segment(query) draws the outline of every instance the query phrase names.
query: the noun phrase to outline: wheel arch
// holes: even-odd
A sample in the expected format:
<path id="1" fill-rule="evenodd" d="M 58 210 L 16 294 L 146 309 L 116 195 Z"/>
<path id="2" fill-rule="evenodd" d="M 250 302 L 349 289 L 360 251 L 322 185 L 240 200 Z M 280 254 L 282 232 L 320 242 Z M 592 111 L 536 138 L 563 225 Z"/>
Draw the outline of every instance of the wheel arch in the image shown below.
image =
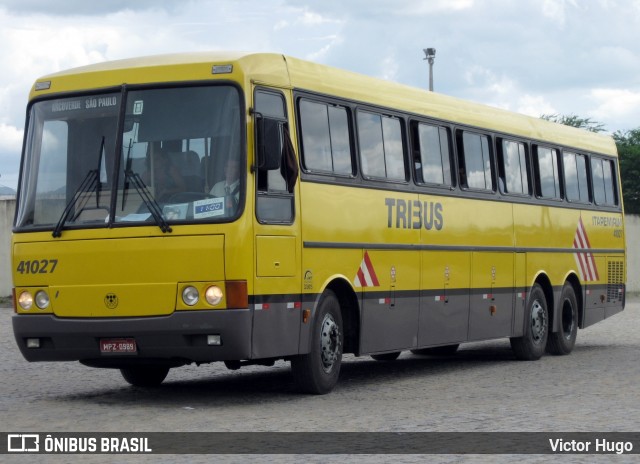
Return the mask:
<path id="1" fill-rule="evenodd" d="M 549 327 L 554 327 L 556 318 L 555 315 L 556 311 L 555 304 L 555 300 L 553 288 L 551 281 L 546 273 L 540 272 L 536 277 L 532 285 L 538 284 L 542 289 L 544 293 L 547 305 L 549 321 Z"/>
<path id="2" fill-rule="evenodd" d="M 573 288 L 576 298 L 577 302 L 578 318 L 578 326 L 583 328 L 584 308 L 584 299 L 583 288 L 577 275 L 573 272 L 568 274 L 565 280 L 565 285 L 570 284 Z M 560 311 L 562 308 L 558 307 L 556 311 Z M 561 301 L 557 304 L 560 305 Z"/>
<path id="3" fill-rule="evenodd" d="M 338 299 L 342 316 L 343 326 L 344 343 L 343 352 L 359 355 L 360 341 L 360 307 L 356 293 L 349 281 L 342 277 L 335 277 L 326 284 L 325 289 L 332 290 Z"/>

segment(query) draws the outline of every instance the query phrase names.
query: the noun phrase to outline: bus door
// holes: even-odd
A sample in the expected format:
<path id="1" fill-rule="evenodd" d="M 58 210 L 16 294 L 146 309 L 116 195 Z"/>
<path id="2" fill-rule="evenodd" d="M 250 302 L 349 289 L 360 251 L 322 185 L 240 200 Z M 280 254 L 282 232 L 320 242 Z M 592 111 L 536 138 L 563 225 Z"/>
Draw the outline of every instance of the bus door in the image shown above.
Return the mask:
<path id="1" fill-rule="evenodd" d="M 254 178 L 255 182 L 255 214 L 254 229 L 255 273 L 253 299 L 254 318 L 252 348 L 252 358 L 262 358 L 298 354 L 301 313 L 301 251 L 299 217 L 299 210 L 296 204 L 297 161 L 288 159 L 284 147 L 289 137 L 286 99 L 281 91 L 261 87 L 254 90 L 254 119 L 256 127 L 256 149 Z"/>

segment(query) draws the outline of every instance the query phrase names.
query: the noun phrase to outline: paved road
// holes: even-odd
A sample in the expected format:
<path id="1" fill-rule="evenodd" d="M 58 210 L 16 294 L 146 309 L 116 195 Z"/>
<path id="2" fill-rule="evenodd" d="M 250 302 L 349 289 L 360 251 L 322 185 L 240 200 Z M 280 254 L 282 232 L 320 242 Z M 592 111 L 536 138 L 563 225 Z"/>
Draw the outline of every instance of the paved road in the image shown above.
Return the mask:
<path id="1" fill-rule="evenodd" d="M 27 363 L 15 346 L 11 325 L 11 309 L 0 309 L 0 430 L 53 432 L 74 431 L 108 432 L 131 431 L 480 431 L 640 431 L 640 299 L 633 299 L 623 313 L 578 333 L 577 345 L 570 356 L 559 357 L 547 356 L 536 362 L 521 362 L 514 359 L 507 339 L 463 345 L 455 358 L 422 357 L 404 353 L 395 362 L 376 362 L 367 357 L 346 357 L 339 384 L 330 395 L 308 396 L 297 393 L 293 386 L 288 363 L 278 362 L 275 367 L 248 367 L 229 372 L 221 363 L 201 366 L 188 366 L 172 370 L 161 388 L 150 390 L 128 387 L 117 371 L 92 369 L 76 363 Z M 436 462 L 459 462 L 461 458 L 439 456 Z M 326 462 L 328 457 L 310 457 L 310 462 Z M 624 462 L 629 456 L 614 456 L 616 462 Z M 240 457 L 229 457 L 225 462 L 240 462 Z M 479 457 L 482 462 L 494 462 L 490 457 Z M 250 457 L 252 462 L 260 462 L 261 458 Z M 144 462 L 158 462 L 157 457 Z"/>

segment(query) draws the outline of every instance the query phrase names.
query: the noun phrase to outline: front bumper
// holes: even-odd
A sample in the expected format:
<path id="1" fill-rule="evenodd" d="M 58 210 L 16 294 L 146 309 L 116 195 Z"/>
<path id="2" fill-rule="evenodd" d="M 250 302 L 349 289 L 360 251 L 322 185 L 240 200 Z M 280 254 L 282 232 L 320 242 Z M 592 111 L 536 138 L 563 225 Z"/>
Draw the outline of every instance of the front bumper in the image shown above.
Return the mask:
<path id="1" fill-rule="evenodd" d="M 60 318 L 53 315 L 14 315 L 12 319 L 15 338 L 21 352 L 27 361 L 80 361 L 88 365 L 99 367 L 116 367 L 144 363 L 162 363 L 176 366 L 192 362 L 206 362 L 251 359 L 252 313 L 248 308 L 239 310 L 177 311 L 167 316 L 127 318 Z M 134 354 L 101 354 L 99 340 L 103 338 L 135 338 L 138 352 Z M 221 335 L 222 344 L 218 346 L 208 346 L 207 335 Z M 40 338 L 40 348 L 27 348 L 27 338 Z"/>

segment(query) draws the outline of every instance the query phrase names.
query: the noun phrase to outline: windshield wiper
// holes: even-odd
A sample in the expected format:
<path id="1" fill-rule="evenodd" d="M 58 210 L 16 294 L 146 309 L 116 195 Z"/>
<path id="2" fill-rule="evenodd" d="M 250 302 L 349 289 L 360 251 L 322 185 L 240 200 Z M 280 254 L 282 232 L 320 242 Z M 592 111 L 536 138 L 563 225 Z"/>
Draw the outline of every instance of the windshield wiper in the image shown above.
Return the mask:
<path id="1" fill-rule="evenodd" d="M 99 170 L 90 170 L 85 177 L 69 202 L 66 206 L 59 220 L 52 233 L 53 238 L 61 237 L 61 232 L 75 205 L 77 204 L 81 197 L 84 197 L 81 206 L 78 210 L 82 211 L 89 198 L 89 195 L 83 195 L 84 192 L 93 192 L 96 188 L 99 177 Z"/>
<path id="2" fill-rule="evenodd" d="M 131 151 L 133 144 L 133 140 L 129 138 L 129 145 L 127 151 L 127 157 L 125 167 L 125 177 L 122 195 L 122 202 L 121 209 L 124 211 L 129 189 L 129 178 L 126 173 L 131 172 L 132 161 L 131 156 Z"/>
<path id="3" fill-rule="evenodd" d="M 131 181 L 131 182 L 138 193 L 149 210 L 156 223 L 163 233 L 172 232 L 172 229 L 166 221 L 158 204 L 150 192 L 139 174 L 128 169 L 125 169 L 125 183 Z"/>
<path id="4" fill-rule="evenodd" d="M 100 207 L 99 200 L 101 189 L 100 175 L 102 159 L 105 143 L 105 136 L 102 136 L 98 154 L 98 162 L 97 169 L 89 171 L 74 194 L 72 198 L 66 206 L 52 234 L 54 238 L 60 237 L 62 229 L 67 221 L 71 212 L 78 201 L 82 196 L 82 192 L 96 192 L 96 208 Z M 83 200 L 74 218 L 77 218 L 84 209 L 90 196 L 85 194 Z"/>

